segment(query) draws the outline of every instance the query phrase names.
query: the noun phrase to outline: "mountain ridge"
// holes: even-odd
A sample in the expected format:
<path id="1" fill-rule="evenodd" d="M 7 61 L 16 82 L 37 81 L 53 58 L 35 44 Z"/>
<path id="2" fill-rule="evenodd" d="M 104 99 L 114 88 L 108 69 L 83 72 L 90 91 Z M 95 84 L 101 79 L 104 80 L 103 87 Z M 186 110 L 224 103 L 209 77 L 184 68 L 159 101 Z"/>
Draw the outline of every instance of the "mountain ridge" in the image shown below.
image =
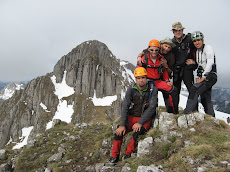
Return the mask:
<path id="1" fill-rule="evenodd" d="M 23 90 L 16 91 L 14 95 L 11 98 L 4 101 L 0 104 L 0 141 L 1 139 L 0 148 L 1 148 L 11 139 L 15 143 L 21 135 L 22 128 L 27 127 L 34 126 L 30 137 L 32 138 L 45 131 L 47 123 L 51 121 L 57 111 L 58 107 L 64 103 L 73 108 L 72 123 L 80 122 L 89 122 L 90 118 L 90 113 L 96 114 L 100 112 L 95 111 L 95 107 L 92 102 L 88 97 L 93 97 L 95 93 L 97 98 L 113 95 L 117 95 L 117 99 L 106 111 L 113 120 L 120 114 L 121 98 L 121 93 L 125 91 L 130 81 L 133 80 L 133 76 L 125 75 L 126 79 L 122 75 L 125 71 L 127 64 L 120 66 L 120 60 L 116 59 L 106 45 L 98 41 L 94 40 L 92 41 L 87 41 L 79 45 L 66 55 L 59 60 L 55 66 L 53 72 L 48 73 L 44 76 L 37 77 L 29 82 L 28 83 Z M 74 94 L 71 96 L 64 97 L 60 99 L 55 94 L 55 89 L 54 84 L 51 79 L 55 75 L 57 84 L 62 82 L 65 70 L 66 72 L 66 78 L 65 80 L 66 84 L 74 89 Z M 45 105 L 50 112 L 45 111 L 41 106 L 41 103 Z M 134 70 L 135 67 L 129 64 L 130 70 Z"/>
<path id="2" fill-rule="evenodd" d="M 87 41 L 79 45 L 66 55 L 61 58 L 54 67 L 54 71 L 43 76 L 38 77 L 30 81 L 23 89 L 16 91 L 12 97 L 4 101 L 0 105 L 0 159 L 4 160 L 0 169 L 24 171 L 32 170 L 41 171 L 69 171 L 73 170 L 82 171 L 93 171 L 104 168 L 103 163 L 95 164 L 106 160 L 109 156 L 112 144 L 113 131 L 115 130 L 119 120 L 122 99 L 128 86 L 134 81 L 133 72 L 135 66 L 126 61 L 121 61 L 114 56 L 105 44 L 95 41 Z M 183 119 L 183 125 L 187 126 L 191 124 L 195 125 L 196 120 L 195 115 L 180 115 L 176 116 L 163 112 L 162 107 L 159 107 L 159 120 L 165 123 L 149 132 L 148 136 L 154 137 L 154 143 L 159 143 L 160 147 L 153 147 L 162 152 L 155 152 L 158 157 L 152 156 L 157 159 L 169 158 L 176 152 L 185 149 L 185 145 L 194 144 L 184 139 L 196 140 L 195 145 L 198 150 L 204 150 L 198 146 L 200 144 L 210 152 L 210 147 L 219 148 L 218 145 L 200 142 L 195 136 L 200 134 L 200 129 L 204 132 L 202 138 L 208 138 L 211 143 L 221 140 L 221 149 L 228 150 L 229 145 L 227 132 L 229 126 L 217 119 L 206 116 L 204 121 L 205 125 L 198 121 L 195 131 L 196 135 L 192 134 L 193 131 L 178 128 L 179 124 L 175 122 Z M 204 153 L 199 161 L 206 165 L 206 161 L 211 158 L 218 162 L 207 162 L 216 167 L 220 167 L 219 162 L 223 160 L 230 162 L 230 158 L 223 156 L 216 156 Z M 195 152 L 192 158 L 186 156 L 182 162 L 184 169 L 194 170 L 199 168 L 195 165 L 188 165 L 187 160 L 194 161 L 199 158 L 199 154 Z M 151 162 L 151 156 L 148 160 L 144 158 L 140 162 L 147 165 Z M 97 102 L 105 97 L 108 104 L 104 105 Z M 169 164 L 173 168 L 180 169 L 176 164 L 170 163 L 166 164 L 165 170 Z M 171 128 L 170 136 L 160 133 Z M 136 164 L 137 160 L 135 157 L 132 163 L 132 160 L 128 161 L 132 164 Z M 185 137 L 181 138 L 181 134 L 176 131 L 183 132 Z M 25 139 L 28 145 L 21 144 Z M 223 132 L 220 137 L 218 131 L 220 130 Z M 211 131 L 215 133 L 211 138 Z M 204 114 L 198 114 L 198 116 L 204 116 Z M 128 137 L 123 143 L 127 143 Z M 187 152 L 191 151 L 191 149 L 187 148 Z M 181 103 L 186 103 L 185 99 Z M 207 128 L 210 133 L 206 133 Z M 81 149 L 86 149 L 83 153 Z M 132 167 L 132 169 L 137 169 L 137 167 Z M 160 165 L 161 161 L 157 165 Z"/>

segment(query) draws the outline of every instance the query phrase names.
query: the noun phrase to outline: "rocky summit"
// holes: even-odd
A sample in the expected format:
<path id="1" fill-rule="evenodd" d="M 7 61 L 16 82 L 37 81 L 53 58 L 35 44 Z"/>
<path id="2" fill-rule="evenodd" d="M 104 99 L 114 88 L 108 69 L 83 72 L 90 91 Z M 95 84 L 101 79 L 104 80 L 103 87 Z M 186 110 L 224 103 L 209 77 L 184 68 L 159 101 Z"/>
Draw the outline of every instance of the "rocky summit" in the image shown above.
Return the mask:
<path id="1" fill-rule="evenodd" d="M 174 172 L 230 171 L 230 127 L 224 122 L 205 114 L 199 113 L 184 115 L 181 108 L 179 116 L 165 112 L 165 107 L 159 106 L 157 110 L 157 114 L 150 130 L 144 135 L 139 137 L 137 150 L 127 159 L 123 159 L 125 149 L 131 138 L 132 132 L 125 136 L 118 164 L 108 164 L 113 143 L 113 133 L 118 125 L 122 100 L 127 87 L 134 82 L 133 73 L 135 66 L 125 61 L 121 61 L 115 57 L 105 44 L 95 40 L 85 42 L 77 46 L 69 53 L 61 58 L 55 66 L 53 72 L 36 78 L 27 83 L 23 89 L 16 90 L 11 97 L 0 102 L 0 172 L 25 172 L 29 171 L 36 172 L 77 172 L 81 171 L 94 172 L 123 172 L 134 171 L 143 172 L 147 171 L 160 172 Z"/>
<path id="2" fill-rule="evenodd" d="M 71 118 L 71 123 L 89 122 L 93 119 L 93 115 L 100 114 L 99 110 L 97 111 L 89 97 L 94 97 L 99 98 L 116 95 L 117 98 L 110 107 L 103 109 L 106 111 L 108 118 L 113 119 L 120 114 L 121 98 L 121 93 L 125 91 L 128 85 L 133 81 L 133 77 L 127 74 L 126 70 L 134 71 L 135 66 L 127 62 L 122 62 L 113 55 L 106 45 L 98 41 L 95 40 L 91 41 L 87 41 L 77 46 L 69 53 L 60 59 L 55 66 L 53 72 L 48 73 L 44 76 L 37 77 L 26 84 L 24 90 L 16 90 L 14 94 L 11 98 L 0 103 L 0 148 L 3 148 L 9 141 L 17 143 L 22 135 L 22 129 L 28 127 L 33 126 L 33 129 L 30 134 L 29 140 L 45 132 L 47 123 L 51 121 L 58 109 L 60 101 L 56 93 L 55 95 L 56 89 L 54 84 L 57 84 L 63 82 L 74 90 L 73 94 L 60 98 L 66 100 L 67 104 L 73 106 L 73 110 Z M 51 77 L 55 77 L 56 83 L 52 81 Z M 65 81 L 62 80 L 65 76 Z"/>
<path id="3" fill-rule="evenodd" d="M 68 54 L 62 57 L 57 63 L 54 68 L 53 72 L 56 77 L 57 84 L 61 82 L 63 78 L 64 71 L 66 71 L 66 81 L 67 85 L 75 88 L 76 94 L 80 93 L 93 97 L 95 89 L 96 96 L 101 98 L 106 96 L 117 95 L 121 93 L 121 83 L 122 77 L 121 79 L 120 61 L 117 59 L 115 57 L 107 47 L 106 45 L 100 42 L 96 41 L 88 41 L 83 43 L 75 48 Z"/>

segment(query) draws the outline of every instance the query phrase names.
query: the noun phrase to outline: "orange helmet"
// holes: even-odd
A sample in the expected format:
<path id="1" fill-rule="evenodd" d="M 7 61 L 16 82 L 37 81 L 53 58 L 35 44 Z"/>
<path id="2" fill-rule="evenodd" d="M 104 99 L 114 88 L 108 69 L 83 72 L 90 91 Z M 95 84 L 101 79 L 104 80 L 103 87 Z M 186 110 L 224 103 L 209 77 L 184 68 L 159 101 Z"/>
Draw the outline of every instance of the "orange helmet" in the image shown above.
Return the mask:
<path id="1" fill-rule="evenodd" d="M 155 46 L 159 48 L 160 46 L 160 42 L 158 40 L 154 39 L 150 41 L 149 44 L 149 48 L 151 46 Z"/>
<path id="2" fill-rule="evenodd" d="M 141 76 L 147 75 L 147 72 L 145 68 L 143 67 L 139 67 L 135 69 L 134 72 L 134 76 L 135 78 Z"/>

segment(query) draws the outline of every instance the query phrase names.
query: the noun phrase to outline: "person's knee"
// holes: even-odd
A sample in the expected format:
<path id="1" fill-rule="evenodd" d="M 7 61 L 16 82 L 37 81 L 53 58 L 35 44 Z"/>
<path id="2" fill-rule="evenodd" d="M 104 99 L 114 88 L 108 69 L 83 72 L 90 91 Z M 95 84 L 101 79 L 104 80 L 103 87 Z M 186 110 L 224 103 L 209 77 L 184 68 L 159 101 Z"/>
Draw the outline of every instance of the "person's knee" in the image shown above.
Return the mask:
<path id="1" fill-rule="evenodd" d="M 176 94 L 178 91 L 177 87 L 175 87 L 174 84 L 169 92 L 170 96 L 172 94 Z"/>
<path id="2" fill-rule="evenodd" d="M 189 98 L 190 99 L 194 99 L 195 95 L 197 92 L 197 87 L 193 86 L 190 88 L 189 95 L 188 99 Z"/>
<path id="3" fill-rule="evenodd" d="M 122 140 L 123 138 L 123 136 L 120 136 L 116 134 L 114 134 L 114 140 Z"/>
<path id="4" fill-rule="evenodd" d="M 138 141 L 138 137 L 139 135 L 143 135 L 147 130 L 142 126 L 140 131 L 136 132 L 134 132 L 133 137 L 134 141 L 138 142 L 136 141 Z"/>
<path id="5" fill-rule="evenodd" d="M 115 133 L 114 136 L 114 140 L 122 140 L 123 138 L 123 136 L 120 136 Z M 117 127 L 118 129 L 120 125 L 117 125 Z"/>

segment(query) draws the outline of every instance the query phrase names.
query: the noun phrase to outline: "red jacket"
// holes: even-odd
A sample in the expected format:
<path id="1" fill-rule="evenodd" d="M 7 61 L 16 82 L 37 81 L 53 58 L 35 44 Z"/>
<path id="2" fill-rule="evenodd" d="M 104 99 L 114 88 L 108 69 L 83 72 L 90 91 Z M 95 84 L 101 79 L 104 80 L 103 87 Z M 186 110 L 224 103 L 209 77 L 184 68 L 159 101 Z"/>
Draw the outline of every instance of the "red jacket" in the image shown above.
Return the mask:
<path id="1" fill-rule="evenodd" d="M 147 78 L 157 80 L 158 78 L 159 80 L 162 75 L 164 77 L 162 78 L 166 81 L 170 80 L 169 79 L 168 72 L 167 73 L 166 68 L 163 73 L 160 74 L 158 71 L 159 68 L 147 68 L 149 67 L 146 68 L 147 72 Z M 161 65 L 160 61 L 160 57 L 164 59 L 164 56 L 163 56 L 159 54 L 158 55 L 157 59 L 156 60 L 155 65 L 154 63 L 149 57 L 149 52 L 147 55 L 148 59 L 148 63 L 147 66 L 155 67 L 159 67 L 160 63 Z M 140 57 L 144 60 L 144 63 L 146 63 L 145 60 L 145 56 Z M 137 67 L 142 67 L 138 65 Z"/>

